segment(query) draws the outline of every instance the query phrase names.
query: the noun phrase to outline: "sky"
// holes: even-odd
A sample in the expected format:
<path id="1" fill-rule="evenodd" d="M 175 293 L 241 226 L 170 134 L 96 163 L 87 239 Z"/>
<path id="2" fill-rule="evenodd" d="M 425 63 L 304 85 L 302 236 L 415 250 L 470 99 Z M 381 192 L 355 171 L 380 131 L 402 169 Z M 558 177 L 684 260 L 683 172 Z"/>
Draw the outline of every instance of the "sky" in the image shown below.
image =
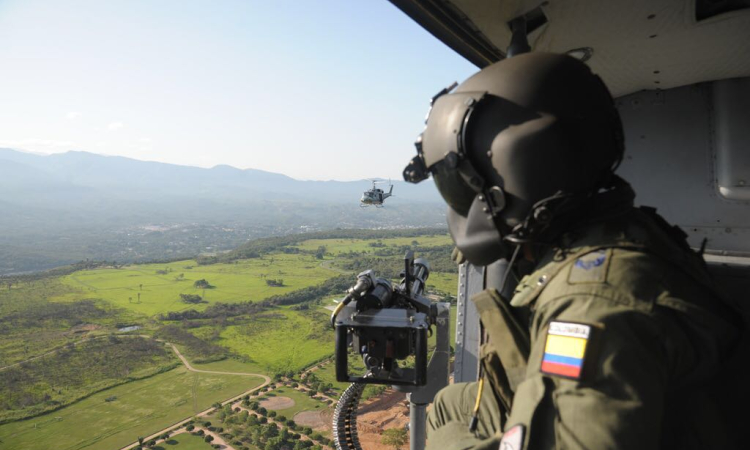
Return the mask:
<path id="1" fill-rule="evenodd" d="M 430 97 L 454 81 L 462 81 L 479 70 L 438 41 L 386 0 L 106 0 L 0 0 L 0 146 L 41 153 L 58 153 L 73 150 L 202 167 L 221 165 L 259 169 L 309 180 L 353 180 L 376 177 L 400 179 L 402 169 L 415 152 L 413 142 L 423 128 Z"/>

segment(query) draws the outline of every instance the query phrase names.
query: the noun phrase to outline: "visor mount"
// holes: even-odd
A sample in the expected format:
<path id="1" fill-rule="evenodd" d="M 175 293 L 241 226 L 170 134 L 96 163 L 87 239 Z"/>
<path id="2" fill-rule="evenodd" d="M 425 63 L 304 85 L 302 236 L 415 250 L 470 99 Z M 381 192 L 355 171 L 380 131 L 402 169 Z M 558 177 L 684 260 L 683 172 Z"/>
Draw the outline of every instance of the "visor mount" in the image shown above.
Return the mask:
<path id="1" fill-rule="evenodd" d="M 498 213 L 504 209 L 506 205 L 506 201 L 504 193 L 501 188 L 497 186 L 493 186 L 488 190 L 487 194 L 494 213 Z"/>
<path id="2" fill-rule="evenodd" d="M 501 188 L 497 186 L 493 186 L 482 194 L 478 195 L 478 200 L 483 203 L 487 203 L 487 207 L 483 207 L 483 212 L 488 213 L 488 219 L 491 219 L 499 214 L 506 206 L 505 200 L 505 196 Z"/>
<path id="3" fill-rule="evenodd" d="M 455 152 L 449 152 L 445 155 L 444 159 L 444 163 L 447 167 L 451 169 L 455 169 L 458 165 L 459 159 L 459 155 Z"/>

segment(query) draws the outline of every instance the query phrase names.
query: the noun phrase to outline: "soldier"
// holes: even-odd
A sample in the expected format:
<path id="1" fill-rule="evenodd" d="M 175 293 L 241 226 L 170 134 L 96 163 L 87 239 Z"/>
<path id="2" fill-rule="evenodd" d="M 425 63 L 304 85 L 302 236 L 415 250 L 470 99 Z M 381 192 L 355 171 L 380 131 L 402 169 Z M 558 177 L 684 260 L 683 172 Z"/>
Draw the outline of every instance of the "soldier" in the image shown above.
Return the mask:
<path id="1" fill-rule="evenodd" d="M 736 313 L 716 295 L 701 255 L 690 249 L 681 230 L 666 223 L 652 208 L 633 206 L 634 193 L 628 183 L 614 174 L 624 152 L 622 124 L 606 85 L 584 64 L 568 56 L 530 52 L 491 65 L 472 77 L 450 94 L 448 89 L 434 97 L 426 128 L 416 143 L 418 154 L 404 171 L 406 181 L 419 182 L 431 174 L 448 207 L 448 225 L 460 259 L 482 266 L 502 258 L 510 261 L 510 277 L 525 272 L 510 300 L 491 288 L 474 297 L 484 331 L 479 382 L 450 385 L 439 393 L 428 419 L 428 449 L 500 449 L 727 448 L 727 438 L 703 388 L 731 352 L 741 329 Z"/>

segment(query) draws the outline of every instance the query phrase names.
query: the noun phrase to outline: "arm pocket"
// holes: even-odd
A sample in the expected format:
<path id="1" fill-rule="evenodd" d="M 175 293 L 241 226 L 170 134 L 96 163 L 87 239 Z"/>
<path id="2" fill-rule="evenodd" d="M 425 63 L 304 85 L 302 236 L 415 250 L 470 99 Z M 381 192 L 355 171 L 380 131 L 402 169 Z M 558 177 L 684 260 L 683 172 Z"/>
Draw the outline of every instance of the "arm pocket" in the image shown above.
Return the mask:
<path id="1" fill-rule="evenodd" d="M 545 378 L 540 375 L 536 375 L 523 381 L 518 387 L 514 400 L 510 416 L 506 426 L 506 430 L 517 425 L 522 425 L 524 433 L 522 449 L 537 448 L 554 448 L 554 429 L 545 429 L 552 421 L 540 420 L 542 415 L 554 412 L 548 394 L 549 388 L 545 382 Z M 549 407 L 544 407 L 545 402 L 550 402 Z"/>

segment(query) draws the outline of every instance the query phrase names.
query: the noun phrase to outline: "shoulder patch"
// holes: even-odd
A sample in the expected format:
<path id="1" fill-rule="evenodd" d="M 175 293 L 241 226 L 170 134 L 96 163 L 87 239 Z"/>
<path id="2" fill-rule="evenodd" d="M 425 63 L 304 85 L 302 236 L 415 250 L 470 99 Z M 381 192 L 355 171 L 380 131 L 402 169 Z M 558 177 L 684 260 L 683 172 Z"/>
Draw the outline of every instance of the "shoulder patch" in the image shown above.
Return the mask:
<path id="1" fill-rule="evenodd" d="M 570 269 L 568 280 L 569 284 L 586 283 L 601 283 L 605 282 L 608 268 L 611 257 L 611 249 L 601 249 L 587 254 L 580 257 L 574 262 Z"/>
<path id="2" fill-rule="evenodd" d="M 542 373 L 571 379 L 580 380 L 589 341 L 592 329 L 591 325 L 570 322 L 552 321 L 548 327 L 543 357 L 540 370 Z"/>
<path id="3" fill-rule="evenodd" d="M 525 429 L 524 425 L 519 424 L 514 426 L 509 429 L 504 433 L 501 441 L 498 450 L 522 450 Z"/>

